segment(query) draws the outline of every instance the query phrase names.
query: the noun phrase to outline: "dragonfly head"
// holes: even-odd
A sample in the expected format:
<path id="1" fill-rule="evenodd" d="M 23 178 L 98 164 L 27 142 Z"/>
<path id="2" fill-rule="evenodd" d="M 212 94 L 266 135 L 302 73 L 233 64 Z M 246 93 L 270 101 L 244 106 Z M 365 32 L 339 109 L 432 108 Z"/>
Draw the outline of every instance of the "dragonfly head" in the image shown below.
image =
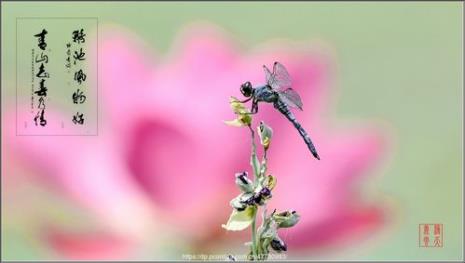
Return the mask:
<path id="1" fill-rule="evenodd" d="M 241 93 L 246 97 L 251 97 L 253 94 L 253 89 L 252 84 L 248 81 L 244 83 L 243 83 L 240 88 Z"/>

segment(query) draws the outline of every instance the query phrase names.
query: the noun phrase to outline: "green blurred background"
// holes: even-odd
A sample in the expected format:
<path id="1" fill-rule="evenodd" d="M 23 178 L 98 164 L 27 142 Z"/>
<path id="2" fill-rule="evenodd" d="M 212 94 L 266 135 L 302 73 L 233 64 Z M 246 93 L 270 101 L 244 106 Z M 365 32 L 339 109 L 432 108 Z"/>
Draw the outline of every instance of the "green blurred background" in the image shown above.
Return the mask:
<path id="1" fill-rule="evenodd" d="M 79 16 L 98 17 L 100 24 L 112 23 L 121 25 L 136 33 L 150 45 L 161 53 L 168 50 L 177 31 L 191 21 L 206 20 L 217 24 L 229 31 L 245 48 L 276 38 L 310 41 L 324 41 L 334 49 L 338 71 L 337 76 L 335 112 L 336 123 L 366 120 L 380 124 L 392 138 L 387 160 L 376 178 L 370 178 L 363 188 L 368 198 L 375 192 L 389 200 L 392 216 L 384 229 L 366 241 L 322 258 L 339 259 L 407 260 L 412 259 L 462 259 L 462 157 L 463 17 L 463 3 L 404 2 L 386 3 L 334 2 L 330 3 L 312 2 L 228 3 L 141 2 L 71 3 L 2 3 L 2 103 L 14 101 L 15 84 L 15 18 L 23 16 Z M 4 259 L 21 259 L 50 258 L 49 252 L 32 236 L 32 223 L 8 207 L 7 201 L 13 203 L 12 207 L 21 202 L 8 195 L 8 189 L 2 189 L 2 250 Z M 58 221 L 75 222 L 85 216 L 40 188 L 28 185 L 21 191 L 30 196 L 41 194 L 41 199 L 32 205 L 45 210 Z M 418 247 L 418 223 L 444 223 L 444 248 L 428 249 Z"/>

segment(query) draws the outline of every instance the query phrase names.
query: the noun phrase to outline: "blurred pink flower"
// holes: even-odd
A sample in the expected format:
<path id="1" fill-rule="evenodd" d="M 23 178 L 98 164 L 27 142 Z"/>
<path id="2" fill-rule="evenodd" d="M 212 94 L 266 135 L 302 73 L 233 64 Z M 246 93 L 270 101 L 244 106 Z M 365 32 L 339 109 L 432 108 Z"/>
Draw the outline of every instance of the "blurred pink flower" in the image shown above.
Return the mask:
<path id="1" fill-rule="evenodd" d="M 383 150 L 383 139 L 374 128 L 342 130 L 329 128 L 324 112 L 333 94 L 330 89 L 333 69 L 329 55 L 318 50 L 296 49 L 294 44 L 283 42 L 262 46 L 249 53 L 239 51 L 222 31 L 212 26 L 202 25 L 187 29 L 177 41 L 169 55 L 160 58 L 138 41 L 135 35 L 108 28 L 100 35 L 99 54 L 100 107 L 101 112 L 99 136 L 93 137 L 14 136 L 14 119 L 7 119 L 9 129 L 7 143 L 14 153 L 43 175 L 43 179 L 58 185 L 63 194 L 70 196 L 100 220 L 103 229 L 112 233 L 107 249 L 114 244 L 114 252 L 121 258 L 130 258 L 131 253 L 152 229 L 157 229 L 157 222 L 165 222 L 185 236 L 181 236 L 196 245 L 221 239 L 226 234 L 220 225 L 226 221 L 230 211 L 229 200 L 237 194 L 234 183 L 234 173 L 249 168 L 250 141 L 248 131 L 225 126 L 222 121 L 233 118 L 228 102 L 230 95 L 240 97 L 239 85 L 247 80 L 259 85 L 264 82 L 263 64 L 271 66 L 274 61 L 279 61 L 287 67 L 293 80 L 293 86 L 300 94 L 304 103 L 304 111 L 295 115 L 312 137 L 322 160 L 317 162 L 311 155 L 294 127 L 270 105 L 260 105 L 255 121 L 264 120 L 274 129 L 274 138 L 269 152 L 270 170 L 279 180 L 268 208 L 286 209 L 291 207 L 302 215 L 298 226 L 290 230 L 293 239 L 288 240 L 291 250 L 332 244 L 349 236 L 352 238 L 371 231 L 382 223 L 382 206 L 375 204 L 363 204 L 353 188 L 375 164 Z M 48 240 L 66 256 L 74 258 L 96 258 L 99 250 L 94 247 L 80 245 L 79 241 L 71 241 L 54 232 Z M 89 235 L 96 238 L 93 244 L 102 244 L 104 236 Z M 122 243 L 133 249 L 121 249 Z M 116 236 L 123 241 L 114 241 Z"/>

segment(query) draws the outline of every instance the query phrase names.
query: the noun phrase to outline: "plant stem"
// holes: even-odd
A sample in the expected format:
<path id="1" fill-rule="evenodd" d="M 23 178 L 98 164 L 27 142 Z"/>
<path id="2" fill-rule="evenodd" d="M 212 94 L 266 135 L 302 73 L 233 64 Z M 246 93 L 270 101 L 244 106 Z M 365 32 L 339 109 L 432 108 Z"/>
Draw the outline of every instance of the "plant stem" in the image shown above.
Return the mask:
<path id="1" fill-rule="evenodd" d="M 259 162 L 256 151 L 255 137 L 253 128 L 252 129 L 251 125 L 248 126 L 251 133 L 252 148 L 251 159 L 251 164 L 252 166 L 255 179 L 258 179 L 260 176 L 260 171 Z M 255 180 L 255 187 L 257 183 L 257 180 Z"/>
<path id="2" fill-rule="evenodd" d="M 252 249 L 253 259 L 257 260 L 258 259 L 257 250 L 256 231 L 256 214 L 258 213 L 255 213 L 252 223 Z"/>
<path id="3" fill-rule="evenodd" d="M 256 147 L 255 142 L 254 129 L 250 126 L 252 125 L 248 125 L 248 127 L 251 133 L 252 143 L 252 152 L 255 153 L 256 153 Z"/>
<path id="4" fill-rule="evenodd" d="M 259 163 L 256 151 L 256 148 L 254 132 L 253 128 L 249 125 L 249 129 L 251 133 L 252 150 L 251 157 L 251 163 L 253 170 L 255 180 L 254 181 L 255 186 L 257 185 L 259 177 L 260 177 L 260 170 Z M 257 207 L 257 210 L 253 218 L 252 225 L 251 224 L 252 232 L 252 252 L 253 258 L 254 260 L 258 260 L 257 235 L 256 223 L 256 219 L 258 212 L 259 207 Z"/>
<path id="5" fill-rule="evenodd" d="M 256 156 L 256 149 L 254 131 L 251 126 L 252 125 L 248 125 L 249 129 L 251 133 L 252 152 L 251 155 L 251 163 L 253 170 L 255 180 L 256 179 L 258 178 L 256 171 L 257 171 L 257 168 L 255 160 Z M 251 227 L 252 229 L 252 251 L 253 259 L 256 259 L 257 255 L 257 251 L 256 232 L 256 215 L 258 211 L 257 211 L 254 216 Z M 255 181 L 254 179 L 254 184 L 256 184 L 256 180 Z"/>

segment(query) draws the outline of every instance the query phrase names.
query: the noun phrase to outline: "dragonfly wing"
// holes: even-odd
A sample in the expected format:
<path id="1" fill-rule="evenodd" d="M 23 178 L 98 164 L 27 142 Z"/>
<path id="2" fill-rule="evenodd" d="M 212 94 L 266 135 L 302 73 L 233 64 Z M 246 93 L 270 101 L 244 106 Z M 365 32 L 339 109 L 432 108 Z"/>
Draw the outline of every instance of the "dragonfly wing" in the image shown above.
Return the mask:
<path id="1" fill-rule="evenodd" d="M 287 71 L 284 66 L 280 63 L 279 62 L 275 62 L 273 66 L 273 70 L 272 74 L 271 72 L 264 64 L 263 66 L 266 78 L 266 81 L 269 86 L 274 90 L 278 92 L 281 91 L 285 90 L 291 87 L 291 82 L 290 77 Z"/>
<path id="2" fill-rule="evenodd" d="M 289 106 L 302 110 L 303 104 L 301 99 L 297 92 L 291 88 L 289 88 L 281 92 L 279 92 L 279 98 L 285 103 Z"/>
<path id="3" fill-rule="evenodd" d="M 263 67 L 265 74 L 267 84 L 271 86 L 271 82 L 272 83 L 274 82 L 274 78 L 272 74 L 268 68 L 264 65 L 263 66 Z"/>
<path id="4" fill-rule="evenodd" d="M 284 66 L 280 63 L 279 62 L 275 62 L 273 68 L 273 75 L 272 73 L 273 78 L 273 82 L 268 84 L 276 91 L 283 91 L 288 89 L 291 88 L 292 83 L 288 72 Z"/>

